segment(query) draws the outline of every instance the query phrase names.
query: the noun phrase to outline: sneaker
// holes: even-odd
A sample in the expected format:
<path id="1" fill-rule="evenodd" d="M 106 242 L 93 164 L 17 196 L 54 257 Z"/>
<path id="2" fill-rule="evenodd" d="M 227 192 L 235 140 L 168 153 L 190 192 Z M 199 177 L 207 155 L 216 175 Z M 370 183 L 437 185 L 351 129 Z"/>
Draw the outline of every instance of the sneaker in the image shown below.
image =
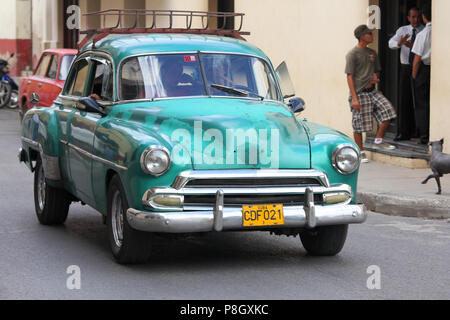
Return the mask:
<path id="1" fill-rule="evenodd" d="M 379 144 L 374 143 L 373 145 L 374 149 L 391 150 L 395 150 L 396 148 L 396 147 L 390 144 L 383 142 Z"/>
<path id="2" fill-rule="evenodd" d="M 369 159 L 368 159 L 366 154 L 365 152 L 361 152 L 361 163 L 369 163 Z"/>

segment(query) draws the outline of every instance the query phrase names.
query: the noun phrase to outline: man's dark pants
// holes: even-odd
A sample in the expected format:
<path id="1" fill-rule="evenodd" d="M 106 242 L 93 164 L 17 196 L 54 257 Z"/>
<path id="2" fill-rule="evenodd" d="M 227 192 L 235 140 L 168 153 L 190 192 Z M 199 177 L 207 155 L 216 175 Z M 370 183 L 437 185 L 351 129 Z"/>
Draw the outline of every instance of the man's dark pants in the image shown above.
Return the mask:
<path id="1" fill-rule="evenodd" d="M 399 104 L 397 114 L 397 137 L 402 139 L 407 140 L 415 136 L 416 124 L 414 110 L 412 82 L 412 68 L 410 65 L 406 65 L 402 64 L 400 71 Z"/>
<path id="2" fill-rule="evenodd" d="M 414 82 L 415 88 L 415 97 L 416 101 L 415 110 L 416 124 L 420 138 L 422 143 L 427 143 L 429 140 L 430 112 L 430 67 L 422 63 L 417 76 Z"/>

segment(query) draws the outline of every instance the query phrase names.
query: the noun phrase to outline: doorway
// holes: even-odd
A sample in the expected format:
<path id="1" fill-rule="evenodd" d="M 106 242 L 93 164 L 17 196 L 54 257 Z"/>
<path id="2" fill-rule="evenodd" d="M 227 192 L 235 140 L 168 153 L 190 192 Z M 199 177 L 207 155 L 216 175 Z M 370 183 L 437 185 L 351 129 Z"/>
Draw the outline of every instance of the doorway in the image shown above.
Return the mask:
<path id="1" fill-rule="evenodd" d="M 395 35 L 398 28 L 409 24 L 407 18 L 409 10 L 414 7 L 422 8 L 426 4 L 430 4 L 432 0 L 380 0 L 381 18 L 381 30 L 379 30 L 379 54 L 383 71 L 382 70 L 381 81 L 379 87 L 383 93 L 392 103 L 397 111 L 399 102 L 399 86 L 400 62 L 400 50 L 391 50 L 388 44 L 389 40 Z M 388 138 L 393 138 L 397 130 L 397 123 L 393 120 L 386 136 Z"/>
<path id="2" fill-rule="evenodd" d="M 218 0 L 217 3 L 217 8 L 219 12 L 227 12 L 234 13 L 235 9 L 235 5 L 234 0 Z M 218 18 L 217 24 L 219 28 L 224 27 L 224 29 L 234 29 L 234 25 L 235 23 L 234 18 L 227 18 L 225 22 L 223 18 Z"/>

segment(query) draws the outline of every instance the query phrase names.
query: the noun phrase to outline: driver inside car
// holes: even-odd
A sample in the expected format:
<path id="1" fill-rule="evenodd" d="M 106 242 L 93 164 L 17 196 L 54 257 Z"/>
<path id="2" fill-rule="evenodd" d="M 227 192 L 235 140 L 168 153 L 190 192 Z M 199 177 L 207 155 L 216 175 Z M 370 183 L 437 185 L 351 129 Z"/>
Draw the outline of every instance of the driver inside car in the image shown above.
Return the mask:
<path id="1" fill-rule="evenodd" d="M 179 85 L 183 74 L 183 67 L 181 63 L 177 62 L 170 61 L 163 64 L 160 70 L 161 80 L 163 84 L 165 92 L 167 97 L 176 97 L 185 95 L 185 88 Z"/>
<path id="2" fill-rule="evenodd" d="M 197 83 L 192 76 L 184 72 L 184 68 L 183 63 L 176 61 L 167 61 L 161 66 L 160 71 L 161 80 L 167 97 L 194 96 L 203 94 L 203 90 L 202 86 Z"/>

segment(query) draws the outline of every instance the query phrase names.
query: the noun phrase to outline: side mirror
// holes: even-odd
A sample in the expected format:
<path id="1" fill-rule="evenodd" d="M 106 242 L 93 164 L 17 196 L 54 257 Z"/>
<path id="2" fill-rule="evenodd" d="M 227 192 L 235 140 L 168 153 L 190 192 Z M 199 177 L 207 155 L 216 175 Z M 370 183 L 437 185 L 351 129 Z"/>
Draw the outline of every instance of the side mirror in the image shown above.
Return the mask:
<path id="1" fill-rule="evenodd" d="M 295 113 L 299 113 L 304 111 L 305 109 L 305 102 L 303 99 L 299 98 L 292 98 L 291 100 L 290 98 L 288 105 L 292 110 Z"/>
<path id="2" fill-rule="evenodd" d="M 80 104 L 85 107 L 84 108 L 79 105 L 77 107 L 79 110 L 88 112 L 92 112 L 100 114 L 102 117 L 107 115 L 102 109 L 102 108 L 95 99 L 88 97 L 84 97 L 79 100 L 79 104 Z"/>
<path id="3" fill-rule="evenodd" d="M 38 94 L 34 92 L 34 93 L 31 94 L 30 99 L 30 103 L 31 103 L 33 107 L 36 107 L 37 103 L 41 102 L 40 101 L 40 98 Z"/>

